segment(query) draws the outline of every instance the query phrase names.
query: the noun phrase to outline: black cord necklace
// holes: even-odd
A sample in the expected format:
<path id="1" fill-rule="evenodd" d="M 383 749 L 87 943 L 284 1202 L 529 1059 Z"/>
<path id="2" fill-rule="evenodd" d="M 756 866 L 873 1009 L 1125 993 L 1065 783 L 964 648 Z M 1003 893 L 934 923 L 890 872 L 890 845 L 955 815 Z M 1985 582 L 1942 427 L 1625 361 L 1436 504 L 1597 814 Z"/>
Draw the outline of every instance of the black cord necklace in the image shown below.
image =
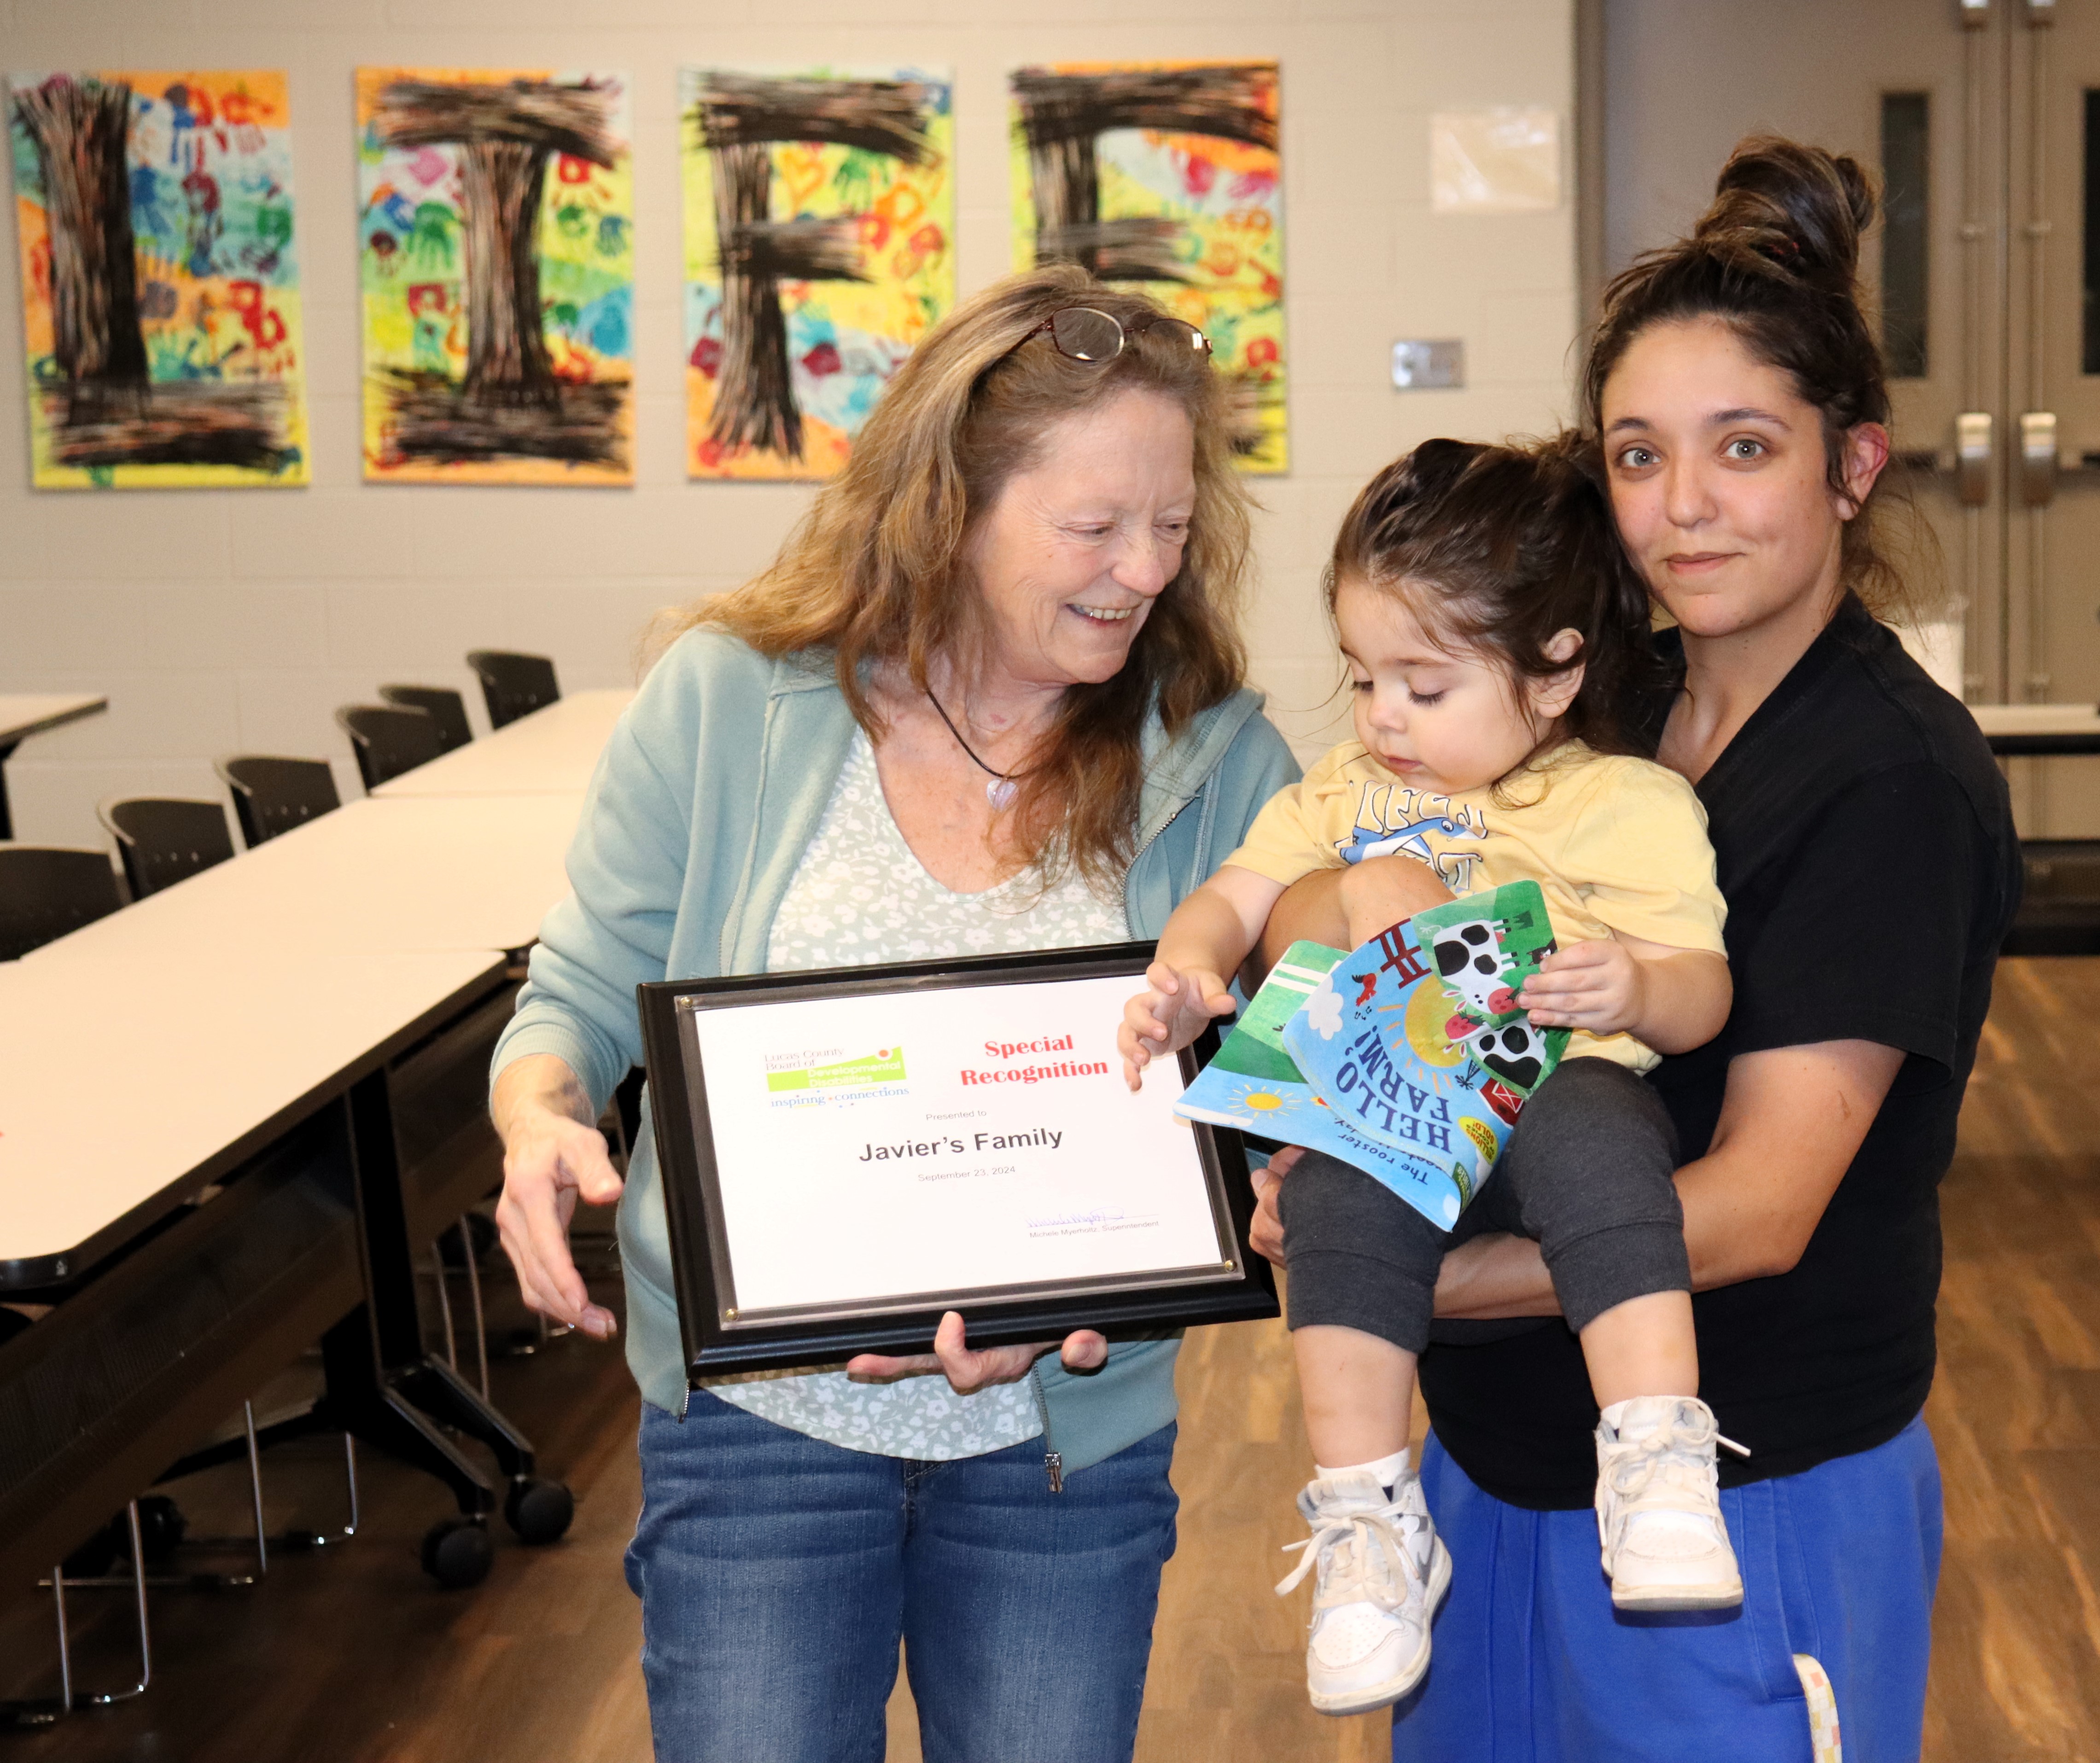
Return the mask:
<path id="1" fill-rule="evenodd" d="M 994 811 L 1003 811 L 1010 806 L 1018 791 L 1015 779 L 989 765 L 972 748 L 929 687 L 926 695 L 946 727 L 972 761 L 987 774 L 990 780 L 985 786 L 986 797 Z"/>

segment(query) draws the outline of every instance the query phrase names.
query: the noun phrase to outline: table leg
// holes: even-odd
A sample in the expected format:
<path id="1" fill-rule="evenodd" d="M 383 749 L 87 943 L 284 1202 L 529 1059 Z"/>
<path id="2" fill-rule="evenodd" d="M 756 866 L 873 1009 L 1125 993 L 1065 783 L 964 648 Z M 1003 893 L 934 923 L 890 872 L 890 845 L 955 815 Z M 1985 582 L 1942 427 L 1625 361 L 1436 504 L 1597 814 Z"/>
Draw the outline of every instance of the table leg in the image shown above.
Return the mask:
<path id="1" fill-rule="evenodd" d="M 372 1355 L 373 1311 L 362 1305 L 323 1337 L 323 1356 L 328 1392 L 315 1416 L 318 1424 L 352 1435 L 445 1483 L 452 1489 L 462 1516 L 483 1522 L 498 1505 L 495 1483 L 425 1413 L 423 1406 L 403 1387 L 421 1367 L 382 1370 Z"/>
<path id="2" fill-rule="evenodd" d="M 14 837 L 10 807 L 6 787 L 5 766 L 20 743 L 17 742 L 0 743 L 0 840 L 11 840 Z"/>
<path id="3" fill-rule="evenodd" d="M 503 1501 L 505 1518 L 524 1540 L 548 1541 L 566 1532 L 573 1506 L 566 1487 L 536 1477 L 535 1452 L 528 1439 L 448 1364 L 425 1355 L 399 1162 L 386 1073 L 382 1069 L 354 1085 L 346 1100 L 367 1301 L 324 1338 L 328 1421 L 406 1459 L 451 1485 L 466 1522 L 481 1527 L 497 1503 L 496 1484 L 446 1435 L 447 1428 L 483 1443 L 509 1483 Z M 440 1526 L 426 1540 L 426 1566 L 448 1583 L 471 1583 L 481 1572 L 457 1577 L 437 1563 L 434 1551 L 453 1527 Z"/>

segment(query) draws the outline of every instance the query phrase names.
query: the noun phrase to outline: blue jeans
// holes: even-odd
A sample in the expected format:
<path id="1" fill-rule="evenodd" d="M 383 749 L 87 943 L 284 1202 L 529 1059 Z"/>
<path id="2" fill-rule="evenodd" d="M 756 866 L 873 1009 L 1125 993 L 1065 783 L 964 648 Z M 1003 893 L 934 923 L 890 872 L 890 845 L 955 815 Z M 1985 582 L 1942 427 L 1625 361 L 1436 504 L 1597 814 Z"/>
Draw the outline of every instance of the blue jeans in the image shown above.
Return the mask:
<path id="1" fill-rule="evenodd" d="M 1162 1569 L 1175 1548 L 1176 1498 L 1167 1477 L 1176 1428 L 1170 1425 L 1049 1492 L 1039 1439 L 974 1458 L 935 1463 L 867 1454 L 813 1439 L 695 1391 L 683 1422 L 645 1404 L 640 1438 L 645 1505 L 625 1560 L 629 1584 L 643 1602 L 643 1661 L 657 1763 L 880 1763 L 901 1637 L 929 1763 L 1128 1763 L 1134 1745 Z"/>
<path id="2" fill-rule="evenodd" d="M 1845 1763 L 1915 1763 L 1920 1751 L 1933 1599 L 1942 1544 L 1941 1492 L 1936 1457 L 1922 1418 L 1886 1443 L 1796 1474 L 1723 1491 L 1720 1503 L 1745 1583 L 1740 1608 L 1658 1616 L 1616 1612 L 1599 1564 L 1597 1523 L 1591 1510 L 1535 1512 L 1502 1503 L 1479 1489 L 1433 1441 L 1421 1465 L 1425 1493 L 1454 1565 L 1450 1593 L 1433 1627 L 1433 1659 L 1423 1688 L 1395 1709 L 1394 1763 L 1811 1763 L 1808 1711 L 1793 1657 L 1808 1653 L 1821 1663 L 1834 1688 Z"/>

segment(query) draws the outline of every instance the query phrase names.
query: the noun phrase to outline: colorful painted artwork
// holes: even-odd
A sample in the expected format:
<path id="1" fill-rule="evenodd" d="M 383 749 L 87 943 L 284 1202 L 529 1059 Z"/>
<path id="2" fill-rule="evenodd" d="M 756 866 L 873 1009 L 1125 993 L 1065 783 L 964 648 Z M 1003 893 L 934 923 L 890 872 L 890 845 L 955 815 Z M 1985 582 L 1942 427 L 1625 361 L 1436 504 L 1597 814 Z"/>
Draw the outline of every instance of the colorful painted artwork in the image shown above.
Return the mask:
<path id="1" fill-rule="evenodd" d="M 1012 75 L 1012 171 L 1017 268 L 1059 259 L 1079 262 L 1106 282 L 1134 284 L 1211 337 L 1217 368 L 1231 377 L 1238 398 L 1240 464 L 1251 473 L 1280 473 L 1287 469 L 1277 63 L 1243 62 L 1073 63 L 1025 68 Z"/>
<path id="2" fill-rule="evenodd" d="M 33 483 L 43 488 L 299 485 L 310 477 L 286 77 L 280 72 L 107 72 L 11 75 L 9 113 L 24 294 Z"/>
<path id="3" fill-rule="evenodd" d="M 369 480 L 599 485 L 633 482 L 633 207 L 628 79 L 605 73 L 364 68 L 356 76 L 364 354 L 364 473 Z"/>
<path id="4" fill-rule="evenodd" d="M 695 478 L 819 478 L 836 474 L 884 388 L 918 340 L 952 307 L 954 296 L 951 75 L 917 69 L 828 69 L 788 74 L 686 68 L 681 73 L 688 471 Z"/>

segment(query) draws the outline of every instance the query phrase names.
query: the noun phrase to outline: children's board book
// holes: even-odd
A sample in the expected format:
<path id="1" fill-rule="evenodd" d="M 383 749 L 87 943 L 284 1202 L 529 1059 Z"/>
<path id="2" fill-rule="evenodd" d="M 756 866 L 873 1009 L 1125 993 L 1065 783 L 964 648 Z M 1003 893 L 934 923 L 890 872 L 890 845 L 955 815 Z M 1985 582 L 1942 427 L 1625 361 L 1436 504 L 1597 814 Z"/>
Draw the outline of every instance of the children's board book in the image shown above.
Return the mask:
<path id="1" fill-rule="evenodd" d="M 1449 1229 L 1490 1173 L 1524 1102 L 1558 1064 L 1568 1031 L 1535 1029 L 1515 1000 L 1525 980 L 1555 946 L 1541 889 L 1527 879 L 1423 911 L 1347 954 L 1312 942 L 1296 942 L 1285 953 L 1208 1065 L 1176 1106 L 1183 1116 L 1321 1150 L 1373 1175 L 1440 1227 Z"/>

